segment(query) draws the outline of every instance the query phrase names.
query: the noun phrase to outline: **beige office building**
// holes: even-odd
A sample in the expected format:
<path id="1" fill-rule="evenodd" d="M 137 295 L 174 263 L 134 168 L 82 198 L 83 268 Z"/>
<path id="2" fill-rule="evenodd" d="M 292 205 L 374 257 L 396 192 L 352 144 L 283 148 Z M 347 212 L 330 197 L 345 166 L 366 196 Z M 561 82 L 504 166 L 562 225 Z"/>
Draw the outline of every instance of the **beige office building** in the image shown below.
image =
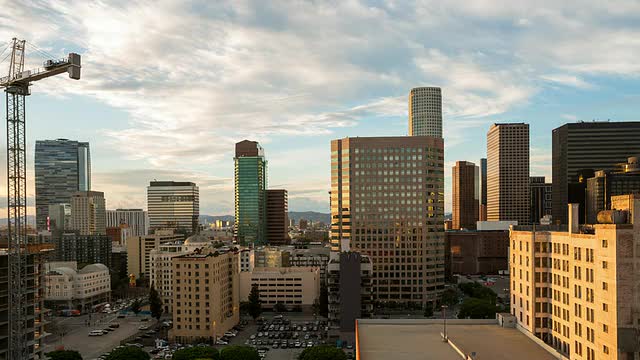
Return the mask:
<path id="1" fill-rule="evenodd" d="M 232 251 L 226 252 L 208 248 L 192 253 L 172 258 L 173 274 L 173 327 L 169 334 L 170 340 L 181 343 L 189 343 L 212 342 L 214 338 L 219 338 L 239 322 L 239 286 L 238 257 L 237 253 Z"/>
<path id="2" fill-rule="evenodd" d="M 611 198 L 617 208 L 625 211 L 611 212 L 601 219 L 606 223 L 582 226 L 578 224 L 578 204 L 572 204 L 569 208 L 569 225 L 536 226 L 534 231 L 531 226 L 514 226 L 510 233 L 511 251 L 510 261 L 511 281 L 511 313 L 516 316 L 519 329 L 529 332 L 557 350 L 564 358 L 589 360 L 600 359 L 619 359 L 624 360 L 639 359 L 640 347 L 637 338 L 640 328 L 640 198 L 624 195 Z"/>
<path id="3" fill-rule="evenodd" d="M 442 105 L 441 88 L 437 87 L 418 87 L 411 90 L 409 96 L 409 136 L 429 136 L 442 138 Z"/>
<path id="4" fill-rule="evenodd" d="M 521 225 L 530 224 L 529 165 L 529 125 L 524 123 L 502 123 L 492 125 L 487 135 L 487 221 L 517 221 Z"/>
<path id="5" fill-rule="evenodd" d="M 151 250 L 149 255 L 150 269 L 150 282 L 156 289 L 163 305 L 163 309 L 164 313 L 171 313 L 173 301 L 173 275 L 172 258 L 187 254 L 187 248 L 183 242 L 180 241 L 161 244 L 158 249 Z"/>
<path id="6" fill-rule="evenodd" d="M 263 268 L 255 267 L 252 272 L 240 272 L 240 297 L 241 301 L 247 301 L 253 285 L 258 286 L 262 306 L 266 308 L 272 308 L 275 304 L 280 303 L 290 309 L 296 306 L 307 307 L 312 306 L 319 296 L 320 288 L 320 273 L 319 268 L 313 267 L 293 267 Z"/>
<path id="7" fill-rule="evenodd" d="M 176 234 L 171 230 L 156 230 L 154 234 L 150 235 L 129 237 L 126 244 L 127 254 L 127 272 L 134 275 L 136 279 L 143 278 L 143 277 L 148 278 L 150 275 L 150 253 L 154 250 L 159 249 L 161 244 L 170 243 L 183 240 L 184 236 L 180 234 Z"/>
<path id="8" fill-rule="evenodd" d="M 339 251 L 343 242 L 353 250 L 369 256 L 373 263 L 373 294 L 376 301 L 413 302 L 423 304 L 436 302 L 439 294 L 444 288 L 444 148 L 442 138 L 423 136 L 404 137 L 362 137 L 333 140 L 331 144 L 331 227 L 330 238 L 332 251 Z"/>
<path id="9" fill-rule="evenodd" d="M 71 199 L 71 208 L 70 229 L 78 232 L 79 235 L 106 235 L 106 215 L 104 193 L 96 191 L 82 191 L 74 193 Z"/>

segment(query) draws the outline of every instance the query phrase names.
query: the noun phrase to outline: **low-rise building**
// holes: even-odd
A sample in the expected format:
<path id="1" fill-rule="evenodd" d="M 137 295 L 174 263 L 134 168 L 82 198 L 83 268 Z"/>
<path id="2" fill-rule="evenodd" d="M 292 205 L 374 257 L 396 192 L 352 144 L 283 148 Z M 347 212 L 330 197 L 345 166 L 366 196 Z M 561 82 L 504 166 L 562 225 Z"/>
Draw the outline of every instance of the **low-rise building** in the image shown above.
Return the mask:
<path id="1" fill-rule="evenodd" d="M 281 267 L 273 268 L 257 267 L 251 272 L 240 272 L 240 297 L 241 301 L 247 301 L 252 288 L 255 284 L 258 288 L 263 308 L 271 308 L 279 302 L 289 308 L 298 306 L 303 307 L 307 307 L 312 306 L 319 296 L 320 288 L 320 277 L 319 268 L 315 267 Z"/>
<path id="2" fill-rule="evenodd" d="M 372 273 L 373 265 L 369 257 L 356 252 L 332 252 L 330 261 L 327 268 L 328 274 L 327 282 L 328 292 L 328 317 L 330 325 L 338 328 L 342 331 L 347 331 L 351 332 L 355 330 L 355 320 L 370 317 L 373 311 Z"/>
<path id="3" fill-rule="evenodd" d="M 320 272 L 321 283 L 326 283 L 327 277 L 327 268 L 329 261 L 330 247 L 320 247 L 319 248 L 297 249 L 286 250 L 290 253 L 289 260 L 290 267 L 315 267 L 319 268 Z"/>
<path id="4" fill-rule="evenodd" d="M 45 274 L 45 301 L 48 307 L 56 310 L 67 309 L 73 309 L 87 312 L 91 310 L 92 306 L 108 301 L 110 297 L 111 285 L 109 270 L 104 264 L 95 264 L 87 265 L 78 271 L 76 262 L 62 262 L 48 265 L 48 270 Z"/>
<path id="5" fill-rule="evenodd" d="M 224 251 L 211 248 L 203 248 L 191 253 L 178 256 L 172 258 L 173 280 L 173 327 L 169 334 L 169 340 L 182 343 L 190 343 L 211 342 L 239 323 L 240 286 L 238 272 L 238 257 L 236 251 Z"/>
<path id="6" fill-rule="evenodd" d="M 267 247 L 259 247 L 254 250 L 255 263 L 255 267 L 264 267 L 268 268 L 283 267 L 290 267 L 290 253 L 285 251 L 278 247 Z"/>
<path id="7" fill-rule="evenodd" d="M 239 259 L 239 272 L 250 272 L 254 270 L 255 264 L 255 252 L 251 249 L 245 248 L 238 251 Z"/>
<path id="8" fill-rule="evenodd" d="M 508 258 L 509 232 L 498 230 L 496 231 L 449 231 L 445 232 L 445 246 L 447 254 L 446 273 L 451 274 L 473 275 L 480 274 L 497 274 L 499 270 L 508 270 Z"/>

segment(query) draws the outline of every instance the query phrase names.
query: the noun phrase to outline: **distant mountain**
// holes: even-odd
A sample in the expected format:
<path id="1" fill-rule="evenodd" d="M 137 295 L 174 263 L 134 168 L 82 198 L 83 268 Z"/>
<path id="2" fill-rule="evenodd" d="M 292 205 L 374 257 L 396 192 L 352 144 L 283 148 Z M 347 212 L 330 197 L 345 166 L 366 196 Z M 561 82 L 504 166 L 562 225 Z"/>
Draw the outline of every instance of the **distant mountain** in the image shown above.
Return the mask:
<path id="1" fill-rule="evenodd" d="M 34 215 L 27 215 L 27 224 L 31 226 L 35 226 L 36 222 L 36 219 Z M 0 226 L 6 226 L 7 224 L 7 218 L 1 218 L 0 221 Z"/>
<path id="2" fill-rule="evenodd" d="M 311 211 L 301 212 L 289 211 L 289 218 L 295 220 L 293 221 L 297 223 L 301 219 L 309 220 L 313 222 L 322 222 L 326 224 L 330 224 L 330 213 L 323 213 Z"/>

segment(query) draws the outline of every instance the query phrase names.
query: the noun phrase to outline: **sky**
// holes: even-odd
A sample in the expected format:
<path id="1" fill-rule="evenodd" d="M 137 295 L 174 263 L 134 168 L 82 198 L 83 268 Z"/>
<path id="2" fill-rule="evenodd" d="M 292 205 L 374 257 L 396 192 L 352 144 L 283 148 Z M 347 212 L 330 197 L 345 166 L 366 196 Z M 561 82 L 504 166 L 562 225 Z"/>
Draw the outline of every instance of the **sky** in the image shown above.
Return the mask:
<path id="1" fill-rule="evenodd" d="M 601 120 L 639 120 L 640 94 L 640 2 L 634 0 L 534 1 L 268 1 L 66 1 L 54 0 L 20 1 L 0 0 L 0 53 L 14 36 L 28 41 L 26 68 L 36 68 L 48 57 L 63 58 L 69 51 L 82 54 L 82 79 L 76 82 L 62 75 L 35 83 L 27 100 L 29 179 L 29 203 L 33 205 L 33 153 L 35 140 L 62 138 L 91 142 L 92 190 L 104 191 L 108 208 L 146 207 L 146 187 L 151 180 L 195 181 L 200 187 L 200 214 L 233 214 L 233 143 L 245 139 L 260 141 L 268 159 L 269 187 L 288 189 L 291 211 L 329 211 L 330 167 L 330 140 L 350 136 L 400 136 L 408 134 L 408 93 L 413 86 L 441 86 L 444 112 L 446 210 L 450 211 L 451 168 L 457 160 L 477 162 L 486 155 L 486 133 L 493 122 L 528 122 L 531 130 L 531 175 L 544 175 L 551 182 L 551 130 L 567 122 Z M 2 156 L 0 169 L 6 177 L 6 158 Z M 8 61 L 0 62 L 0 75 L 8 68 Z M 6 182 L 0 182 L 0 194 L 6 194 Z"/>

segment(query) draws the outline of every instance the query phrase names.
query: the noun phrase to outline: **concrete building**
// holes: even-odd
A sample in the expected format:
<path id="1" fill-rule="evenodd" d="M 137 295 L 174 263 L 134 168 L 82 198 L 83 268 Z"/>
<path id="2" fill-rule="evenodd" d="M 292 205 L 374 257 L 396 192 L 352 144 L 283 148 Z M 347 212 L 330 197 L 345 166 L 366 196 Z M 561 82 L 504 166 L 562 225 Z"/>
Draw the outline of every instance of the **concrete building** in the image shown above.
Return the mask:
<path id="1" fill-rule="evenodd" d="M 104 193 L 96 191 L 84 191 L 74 193 L 71 198 L 71 207 L 70 230 L 74 231 L 83 236 L 90 235 L 106 235 L 106 223 L 105 202 Z"/>
<path id="2" fill-rule="evenodd" d="M 324 247 L 319 248 L 297 249 L 290 249 L 286 250 L 289 254 L 289 265 L 292 267 L 314 267 L 319 268 L 320 273 L 321 283 L 326 283 L 327 277 L 327 271 L 330 255 L 330 248 Z"/>
<path id="3" fill-rule="evenodd" d="M 284 251 L 278 247 L 262 247 L 254 249 L 254 266 L 258 268 L 265 268 L 290 267 L 290 252 Z"/>
<path id="4" fill-rule="evenodd" d="M 151 181 L 147 189 L 147 194 L 149 225 L 149 230 L 168 229 L 187 234 L 192 234 L 196 232 L 198 228 L 199 218 L 199 188 L 192 182 L 160 181 Z"/>
<path id="5" fill-rule="evenodd" d="M 150 282 L 158 292 L 160 298 L 163 305 L 163 309 L 164 313 L 172 313 L 173 303 L 173 269 L 172 262 L 173 258 L 187 254 L 187 248 L 182 240 L 175 242 L 160 244 L 158 249 L 151 250 L 149 254 L 150 270 Z"/>
<path id="6" fill-rule="evenodd" d="M 112 277 L 117 280 L 122 280 L 128 277 L 129 273 L 127 271 L 127 255 L 126 248 L 119 246 L 113 246 L 111 254 L 111 264 L 109 268 L 111 272 Z M 115 288 L 111 290 L 116 290 Z"/>
<path id="7" fill-rule="evenodd" d="M 268 245 L 285 245 L 290 243 L 291 241 L 288 234 L 288 199 L 287 190 L 279 189 L 270 189 L 266 191 L 266 204 L 267 212 L 266 225 L 267 231 L 266 236 Z"/>
<path id="8" fill-rule="evenodd" d="M 477 231 L 492 231 L 505 230 L 505 231 L 509 230 L 512 225 L 518 225 L 518 221 L 479 221 L 477 224 Z"/>
<path id="9" fill-rule="evenodd" d="M 70 230 L 71 220 L 71 204 L 65 203 L 58 204 L 48 204 L 48 215 L 47 222 L 46 231 L 66 231 Z"/>
<path id="10" fill-rule="evenodd" d="M 595 223 L 599 212 L 603 210 L 611 210 L 611 199 L 613 196 L 640 192 L 640 164 L 637 157 L 630 157 L 627 162 L 618 164 L 616 169 L 612 171 L 599 170 L 595 172 L 594 176 L 586 180 L 586 217 L 588 223 Z"/>
<path id="11" fill-rule="evenodd" d="M 213 249 L 204 249 L 196 252 L 179 256 L 173 258 L 173 327 L 169 333 L 169 340 L 181 343 L 199 343 L 203 342 L 212 343 L 215 339 L 220 337 L 239 322 L 240 304 L 240 282 L 238 272 L 238 257 L 236 253 L 231 251 L 227 252 Z"/>
<path id="12" fill-rule="evenodd" d="M 171 243 L 184 240 L 184 235 L 174 233 L 173 230 L 156 230 L 154 234 L 150 235 L 134 237 L 129 237 L 127 244 L 127 270 L 129 274 L 133 274 L 136 279 L 145 278 L 149 278 L 151 269 L 150 264 L 150 255 L 151 251 L 159 249 L 162 244 Z"/>
<path id="13" fill-rule="evenodd" d="M 333 251 L 339 251 L 341 241 L 349 242 L 352 250 L 369 256 L 373 263 L 373 288 L 375 301 L 413 302 L 422 304 L 435 303 L 444 288 L 444 155 L 443 140 L 439 138 L 419 136 L 404 137 L 362 137 L 333 140 L 331 144 L 331 182 L 331 225 L 330 240 Z"/>
<path id="14" fill-rule="evenodd" d="M 266 226 L 267 210 L 266 206 L 267 172 L 267 163 L 263 148 L 255 141 L 245 140 L 235 144 L 234 171 L 235 214 L 234 231 L 234 236 L 241 245 L 256 244 L 264 244 L 266 239 Z"/>
<path id="15" fill-rule="evenodd" d="M 263 308 L 273 308 L 278 302 L 290 309 L 296 306 L 307 307 L 311 307 L 318 298 L 320 290 L 320 276 L 318 268 L 287 267 L 269 268 L 260 268 L 256 267 L 252 272 L 240 272 L 240 301 L 247 301 L 253 285 L 257 285 L 259 292 Z"/>
<path id="16" fill-rule="evenodd" d="M 53 257 L 54 261 L 74 261 L 82 265 L 99 263 L 111 267 L 112 243 L 109 237 L 105 235 L 78 235 L 75 233 L 61 232 L 54 232 L 52 235 L 53 244 L 55 245 L 55 253 Z"/>
<path id="17" fill-rule="evenodd" d="M 128 236 L 129 238 L 129 229 L 126 224 L 124 224 L 117 227 L 106 227 L 106 234 L 109 238 L 114 246 L 122 246 L 126 247 Z"/>
<path id="18" fill-rule="evenodd" d="M 479 219 L 480 189 L 480 175 L 479 168 L 473 163 L 465 161 L 457 161 L 455 166 L 452 169 L 452 225 L 454 230 L 465 229 L 475 229 L 476 223 Z"/>
<path id="19" fill-rule="evenodd" d="M 130 236 L 146 236 L 149 232 L 149 220 L 148 213 L 141 209 L 118 209 L 114 210 L 106 210 L 106 227 L 120 227 L 123 225 L 127 226 Z"/>
<path id="20" fill-rule="evenodd" d="M 567 224 L 567 211 L 566 204 L 571 203 L 580 203 L 580 209 L 585 209 L 584 202 L 579 198 L 572 198 L 570 193 L 572 184 L 580 183 L 581 177 L 585 180 L 593 176 L 586 176 L 581 173 L 585 170 L 599 170 L 610 171 L 615 169 L 617 163 L 623 163 L 630 157 L 640 155 L 640 144 L 637 140 L 640 136 L 640 122 L 583 122 L 566 124 L 553 130 L 552 140 L 553 220 L 563 224 Z M 578 191 L 574 194 L 584 198 L 584 188 L 582 192 Z"/>
<path id="21" fill-rule="evenodd" d="M 510 235 L 511 307 L 511 312 L 517 319 L 518 327 L 542 340 L 566 358 L 577 359 L 637 359 L 640 351 L 637 335 L 640 330 L 638 305 L 640 297 L 640 279 L 637 275 L 637 267 L 640 262 L 640 255 L 637 250 L 640 246 L 640 196 L 622 195 L 612 198 L 612 206 L 623 211 L 605 211 L 599 219 L 606 222 L 588 226 L 579 226 L 578 215 L 579 209 L 577 204 L 569 204 L 569 224 L 535 228 L 518 226 L 513 227 Z"/>
<path id="22" fill-rule="evenodd" d="M 499 270 L 508 270 L 508 263 L 509 231 L 449 231 L 445 233 L 448 254 L 450 261 L 447 265 L 447 273 L 454 274 L 468 275 L 487 274 L 497 274 Z"/>
<path id="23" fill-rule="evenodd" d="M 35 164 L 36 222 L 37 230 L 47 230 L 48 207 L 51 204 L 70 203 L 74 192 L 91 190 L 91 167 L 89 143 L 63 139 L 55 140 L 37 140 L 35 146 Z"/>
<path id="24" fill-rule="evenodd" d="M 350 332 L 355 331 L 356 319 L 369 318 L 373 313 L 373 302 L 372 281 L 373 265 L 368 256 L 353 252 L 332 252 L 330 261 L 328 265 L 327 287 L 328 293 L 328 319 L 331 326 L 339 328 L 341 332 Z"/>
<path id="25" fill-rule="evenodd" d="M 530 208 L 531 214 L 530 219 L 530 223 L 540 223 L 542 218 L 552 215 L 552 184 L 545 182 L 545 176 L 532 176 L 530 179 Z"/>
<path id="26" fill-rule="evenodd" d="M 45 277 L 45 302 L 47 307 L 54 310 L 73 309 L 79 310 L 82 312 L 90 312 L 93 306 L 102 303 L 106 302 L 110 299 L 111 285 L 109 269 L 104 264 L 93 264 L 85 266 L 78 271 L 76 262 L 62 262 L 64 263 L 46 264 L 47 270 Z"/>
<path id="27" fill-rule="evenodd" d="M 409 136 L 428 136 L 442 138 L 442 104 L 441 89 L 438 87 L 418 87 L 411 90 L 409 96 Z"/>
<path id="28" fill-rule="evenodd" d="M 487 135 L 487 220 L 492 221 L 512 220 L 524 225 L 530 223 L 529 170 L 529 125 L 524 123 L 498 123 L 492 125 Z"/>
<path id="29" fill-rule="evenodd" d="M 486 211 L 487 205 L 487 158 L 480 158 L 480 194 L 479 217 L 479 221 L 487 221 L 487 215 Z"/>

